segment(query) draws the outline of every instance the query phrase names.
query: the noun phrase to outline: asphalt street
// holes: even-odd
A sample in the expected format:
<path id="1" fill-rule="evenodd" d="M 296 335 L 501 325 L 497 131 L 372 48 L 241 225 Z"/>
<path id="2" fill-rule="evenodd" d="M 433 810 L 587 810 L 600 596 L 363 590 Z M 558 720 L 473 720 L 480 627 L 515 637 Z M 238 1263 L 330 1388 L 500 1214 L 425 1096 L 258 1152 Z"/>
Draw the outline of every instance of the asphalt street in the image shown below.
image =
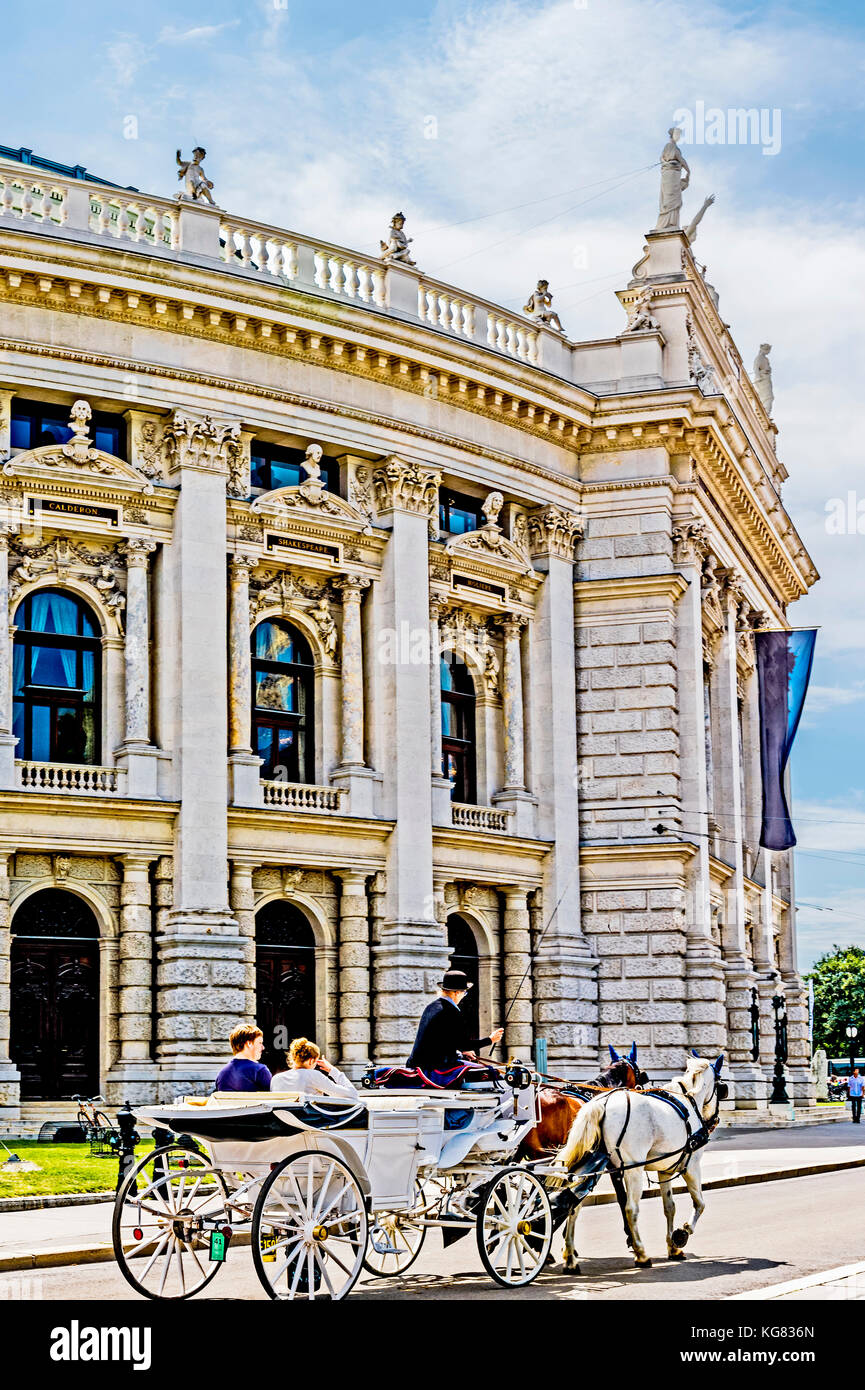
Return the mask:
<path id="1" fill-rule="evenodd" d="M 660 1201 L 646 1201 L 641 1210 L 641 1232 L 654 1264 L 650 1270 L 636 1270 L 626 1249 L 617 1207 L 600 1206 L 584 1210 L 579 1218 L 577 1242 L 583 1272 L 578 1276 L 563 1274 L 560 1261 L 519 1294 L 498 1288 L 484 1275 L 471 1233 L 444 1252 L 439 1232 L 431 1232 L 421 1255 L 403 1281 L 382 1280 L 363 1275 L 350 1296 L 353 1302 L 394 1299 L 429 1300 L 584 1300 L 588 1299 L 715 1300 L 795 1283 L 801 1278 L 865 1261 L 865 1231 L 860 1217 L 865 1189 L 865 1170 L 858 1169 L 708 1192 L 706 1210 L 683 1263 L 665 1259 L 664 1222 Z M 111 1300 L 137 1298 L 113 1263 L 103 1263 L 0 1275 L 0 1299 L 38 1299 Z M 249 1249 L 239 1248 L 231 1253 L 225 1269 L 198 1298 L 256 1300 L 266 1297 L 254 1274 Z M 678 1199 L 677 1221 L 690 1214 L 690 1202 Z M 560 1260 L 561 1237 L 557 1236 L 553 1251 Z M 839 1285 L 838 1298 L 850 1298 L 850 1291 Z"/>

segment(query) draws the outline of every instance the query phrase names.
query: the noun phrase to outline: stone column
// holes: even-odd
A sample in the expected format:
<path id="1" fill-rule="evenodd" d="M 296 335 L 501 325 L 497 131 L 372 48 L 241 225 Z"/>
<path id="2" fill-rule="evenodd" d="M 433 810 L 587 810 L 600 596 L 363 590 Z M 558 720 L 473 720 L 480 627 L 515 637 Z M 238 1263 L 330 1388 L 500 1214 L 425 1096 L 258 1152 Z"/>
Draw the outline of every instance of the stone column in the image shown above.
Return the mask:
<path id="1" fill-rule="evenodd" d="M 434 993 L 435 981 L 446 964 L 447 953 L 433 908 L 430 699 L 430 663 L 410 660 L 419 633 L 425 636 L 429 628 L 429 528 L 437 508 L 440 473 L 391 457 L 372 474 L 379 525 L 390 529 L 380 584 L 376 586 L 377 630 L 410 634 L 408 655 L 398 652 L 394 661 L 383 664 L 379 672 L 380 705 L 378 716 L 387 736 L 383 741 L 385 798 L 382 813 L 395 824 L 387 845 L 387 913 L 374 954 L 377 1041 L 379 1054 L 392 1061 L 405 1059 L 421 1011 Z"/>
<path id="2" fill-rule="evenodd" d="M 229 900 L 232 911 L 237 919 L 242 940 L 242 954 L 244 969 L 244 1018 L 248 1021 L 255 1021 L 257 1009 L 255 895 L 253 880 L 254 866 L 233 859 L 231 866 L 229 889 Z M 268 1045 L 273 1045 L 270 1039 Z"/>
<path id="3" fill-rule="evenodd" d="M 180 809 L 175 830 L 173 906 L 160 939 L 158 972 L 160 1031 L 159 1062 L 165 1090 L 211 1083 L 225 1055 L 225 1037 L 243 1016 L 246 1003 L 246 969 L 243 938 L 228 903 L 228 771 L 225 753 L 228 743 L 227 696 L 226 487 L 230 469 L 242 448 L 239 424 L 207 417 L 194 417 L 177 411 L 165 429 L 169 483 L 179 487 L 172 546 L 166 548 L 166 588 L 177 606 L 175 628 L 178 644 L 172 694 L 177 712 L 174 730 Z"/>
<path id="4" fill-rule="evenodd" d="M 135 537 L 124 542 L 121 548 L 126 558 L 127 580 L 125 619 L 124 669 L 125 685 L 125 719 L 124 738 L 117 755 L 117 764 L 127 771 L 127 796 L 153 798 L 157 796 L 158 751 L 150 741 L 150 648 L 149 557 L 156 549 L 155 543 Z"/>
<path id="5" fill-rule="evenodd" d="M 696 846 L 689 868 L 685 912 L 687 938 L 684 989 L 688 1046 L 707 1055 L 718 1055 L 726 1044 L 725 991 L 721 953 L 711 935 L 709 801 L 706 731 L 706 700 L 701 593 L 702 561 L 707 552 L 707 535 L 701 522 L 685 519 L 673 527 L 674 562 L 688 585 L 675 610 L 679 705 L 679 748 L 684 837 Z"/>
<path id="6" fill-rule="evenodd" d="M 349 790 L 349 812 L 353 815 L 372 815 L 374 773 L 365 763 L 364 750 L 364 676 L 361 607 L 362 594 L 370 585 L 369 577 L 353 574 L 334 581 L 342 593 L 342 646 L 341 761 L 331 780 Z"/>
<path id="7" fill-rule="evenodd" d="M 118 857 L 124 874 L 121 887 L 120 932 L 118 956 L 119 1054 L 108 1075 L 109 1101 L 129 1100 L 134 1101 L 152 1100 L 157 1076 L 157 1068 L 153 1055 L 152 945 L 153 941 L 152 894 L 149 872 L 151 858 L 129 854 Z"/>
<path id="8" fill-rule="evenodd" d="M 20 1114 L 19 1103 L 20 1073 L 11 1060 L 9 1051 L 10 1037 L 11 972 L 10 965 L 11 934 L 10 927 L 10 887 L 9 870 L 10 852 L 0 852 L 0 1122 L 18 1121 Z"/>
<path id="9" fill-rule="evenodd" d="M 531 941 L 531 926 L 526 889 L 513 887 L 505 890 L 503 933 L 503 956 L 505 1013 L 507 1017 L 504 1042 L 508 1057 L 518 1056 L 525 1061 L 532 1060 L 533 1032 L 533 1005 Z"/>
<path id="10" fill-rule="evenodd" d="M 241 554 L 234 554 L 230 561 L 229 636 L 229 771 L 232 804 L 257 807 L 264 803 L 259 773 L 261 761 L 253 752 L 250 740 L 252 709 L 252 670 L 249 597 L 249 578 L 257 560 Z"/>
<path id="11" fill-rule="evenodd" d="M 430 635 L 430 719 L 432 798 L 432 821 L 435 826 L 450 826 L 452 822 L 451 784 L 443 773 L 442 717 L 441 690 L 441 671 L 440 667 L 441 647 L 440 619 L 445 605 L 440 598 L 433 596 L 430 601 L 429 631 Z"/>
<path id="12" fill-rule="evenodd" d="M 525 724 L 523 694 L 522 634 L 529 620 L 521 615 L 509 614 L 495 621 L 503 632 L 503 658 L 502 681 L 504 749 L 504 787 L 492 797 L 493 805 L 512 811 L 510 832 L 532 838 L 537 834 L 536 799 L 525 788 Z"/>
<path id="13" fill-rule="evenodd" d="M 762 1067 L 751 1059 L 750 1013 L 751 991 L 757 981 L 746 948 L 742 806 L 738 706 L 737 645 L 737 615 L 742 596 L 741 584 L 736 576 L 727 574 L 722 587 L 722 600 L 725 616 L 725 628 L 720 645 L 715 684 L 717 696 L 719 743 L 716 771 L 719 785 L 715 816 L 721 828 L 723 855 L 732 868 L 725 889 L 725 911 L 723 933 L 723 961 L 726 985 L 727 1049 L 737 1108 L 751 1109 L 766 1104 L 767 1089 Z"/>
<path id="14" fill-rule="evenodd" d="M 9 582 L 8 560 L 10 529 L 0 527 L 0 790 L 11 790 L 15 788 L 15 749 L 17 741 L 12 733 L 12 638 L 10 629 Z"/>
<path id="15" fill-rule="evenodd" d="M 598 1057 L 597 959 L 581 928 L 579 814 L 577 778 L 574 576 L 574 547 L 583 527 L 579 517 L 552 505 L 529 515 L 529 533 L 533 565 L 544 581 L 538 593 L 534 624 L 532 677 L 536 718 L 532 731 L 533 765 L 544 772 L 538 783 L 538 836 L 554 846 L 546 857 L 542 890 L 543 913 L 534 965 L 537 1035 L 547 1039 L 550 1070 L 563 1075 L 584 1075 Z"/>
<path id="16" fill-rule="evenodd" d="M 370 1057 L 370 968 L 369 917 L 366 889 L 366 875 L 358 872 L 336 870 L 336 874 L 342 884 L 339 912 L 339 1035 L 340 1065 L 353 1077 L 359 1076 Z"/>
<path id="17" fill-rule="evenodd" d="M 814 1080 L 811 1068 L 811 1054 L 808 1017 L 808 992 L 798 968 L 796 941 L 794 855 L 792 850 L 772 853 L 765 851 L 767 880 L 773 882 L 772 866 L 779 897 L 788 904 L 781 914 L 779 937 L 779 946 L 781 977 L 787 1002 L 788 1026 L 788 1093 L 797 1105 L 816 1103 Z M 791 801 L 788 768 L 787 797 Z"/>

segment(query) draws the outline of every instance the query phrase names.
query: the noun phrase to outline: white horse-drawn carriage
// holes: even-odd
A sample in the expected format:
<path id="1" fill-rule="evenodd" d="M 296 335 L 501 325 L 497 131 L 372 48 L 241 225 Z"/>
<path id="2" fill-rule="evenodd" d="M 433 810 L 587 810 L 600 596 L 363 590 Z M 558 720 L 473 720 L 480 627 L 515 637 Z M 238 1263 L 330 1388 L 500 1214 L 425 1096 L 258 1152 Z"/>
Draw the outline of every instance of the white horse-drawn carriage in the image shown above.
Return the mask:
<path id="1" fill-rule="evenodd" d="M 474 1230 L 482 1265 L 496 1282 L 509 1289 L 529 1285 L 547 1262 L 555 1230 L 565 1222 L 565 1268 L 577 1271 L 573 1228 L 581 1204 L 606 1170 L 612 1174 L 637 1265 L 651 1264 L 638 1233 L 637 1216 L 645 1171 L 660 1183 L 667 1223 L 668 1258 L 678 1258 L 703 1209 L 699 1170 L 701 1153 L 717 1121 L 726 1086 L 720 1079 L 721 1057 L 714 1064 L 695 1057 L 669 1085 L 640 1090 L 590 1086 L 578 1088 L 582 1107 L 557 1158 L 518 1162 L 519 1147 L 541 1119 L 538 1075 L 520 1063 L 459 1090 L 370 1089 L 349 1100 L 285 1093 L 218 1093 L 138 1110 L 138 1119 L 155 1130 L 174 1132 L 132 1167 L 117 1194 L 113 1224 L 114 1251 L 125 1277 L 140 1294 L 153 1299 L 185 1299 L 203 1289 L 220 1270 L 232 1241 L 251 1242 L 254 1268 L 271 1299 L 343 1299 L 365 1269 L 376 1276 L 402 1275 L 416 1258 L 429 1228 L 441 1229 L 445 1245 Z M 691 1223 L 675 1229 L 672 1183 L 682 1177 L 695 1206 Z"/>
<path id="2" fill-rule="evenodd" d="M 370 1090 L 353 1102 L 289 1093 L 219 1094 L 139 1109 L 138 1121 L 176 1136 L 146 1155 L 128 1174 L 116 1199 L 113 1232 L 115 1253 L 126 1279 L 148 1298 L 186 1298 L 206 1287 L 222 1265 L 232 1238 L 249 1231 L 254 1267 L 265 1290 L 273 1299 L 345 1298 L 363 1270 L 382 1275 L 403 1273 L 416 1257 L 430 1225 L 443 1229 L 445 1242 L 474 1230 L 481 1259 L 489 1276 L 505 1287 L 525 1286 L 539 1273 L 548 1256 L 555 1226 L 544 1179 L 513 1160 L 522 1140 L 538 1121 L 537 1077 L 525 1067 L 514 1066 L 500 1080 L 458 1090 Z"/>

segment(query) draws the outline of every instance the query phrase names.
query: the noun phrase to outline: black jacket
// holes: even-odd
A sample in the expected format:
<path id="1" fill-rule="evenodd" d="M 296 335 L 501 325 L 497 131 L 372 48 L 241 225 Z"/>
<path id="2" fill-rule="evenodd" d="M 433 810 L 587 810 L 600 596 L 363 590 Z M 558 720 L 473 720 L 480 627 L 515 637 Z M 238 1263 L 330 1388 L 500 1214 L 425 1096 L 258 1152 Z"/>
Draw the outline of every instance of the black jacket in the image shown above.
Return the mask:
<path id="1" fill-rule="evenodd" d="M 461 1060 L 460 1055 L 462 1050 L 476 1051 L 492 1042 L 489 1037 L 480 1039 L 468 1038 L 466 1020 L 456 1005 L 448 999 L 439 998 L 426 1007 L 421 1017 L 414 1045 L 406 1063 L 408 1067 L 419 1069 L 428 1075 L 431 1070 L 441 1071 L 457 1066 Z"/>

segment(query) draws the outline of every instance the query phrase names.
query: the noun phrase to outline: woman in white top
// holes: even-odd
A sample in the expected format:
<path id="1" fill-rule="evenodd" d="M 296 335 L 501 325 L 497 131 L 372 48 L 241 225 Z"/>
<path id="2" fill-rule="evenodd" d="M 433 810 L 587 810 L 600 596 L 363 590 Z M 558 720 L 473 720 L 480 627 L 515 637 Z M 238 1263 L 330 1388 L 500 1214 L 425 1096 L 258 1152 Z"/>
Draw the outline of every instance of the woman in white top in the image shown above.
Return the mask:
<path id="1" fill-rule="evenodd" d="M 318 1046 L 304 1037 L 292 1040 L 287 1056 L 288 1070 L 273 1075 L 271 1086 L 272 1091 L 291 1092 L 337 1099 L 352 1100 L 360 1099 L 356 1089 L 345 1075 L 323 1057 Z"/>

